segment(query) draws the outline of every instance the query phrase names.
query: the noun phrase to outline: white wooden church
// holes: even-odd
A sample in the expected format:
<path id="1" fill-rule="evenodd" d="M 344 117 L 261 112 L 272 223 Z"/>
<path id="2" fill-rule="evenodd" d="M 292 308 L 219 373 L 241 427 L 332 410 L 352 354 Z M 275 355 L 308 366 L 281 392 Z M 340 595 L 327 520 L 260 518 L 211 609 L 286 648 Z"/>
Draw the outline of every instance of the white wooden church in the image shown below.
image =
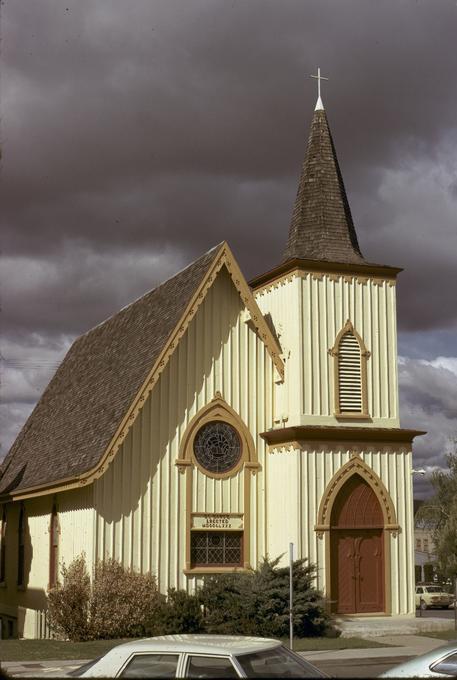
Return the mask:
<path id="1" fill-rule="evenodd" d="M 216 246 L 179 273 L 76 340 L 16 440 L 0 469 L 1 508 L 0 611 L 3 636 L 40 637 L 47 590 L 59 577 L 59 565 L 85 552 L 89 567 L 96 558 L 113 557 L 138 571 L 154 573 L 163 592 L 170 586 L 193 590 L 205 574 L 246 570 L 257 565 L 264 555 L 279 556 L 293 541 L 297 555 L 317 564 L 317 580 L 336 614 L 412 615 L 414 611 L 414 560 L 411 464 L 413 439 L 419 432 L 399 428 L 396 327 L 396 278 L 401 269 L 366 261 L 360 251 L 324 107 L 319 98 L 315 109 L 288 236 L 284 230 L 285 249 L 276 267 L 247 283 L 226 241 Z"/>

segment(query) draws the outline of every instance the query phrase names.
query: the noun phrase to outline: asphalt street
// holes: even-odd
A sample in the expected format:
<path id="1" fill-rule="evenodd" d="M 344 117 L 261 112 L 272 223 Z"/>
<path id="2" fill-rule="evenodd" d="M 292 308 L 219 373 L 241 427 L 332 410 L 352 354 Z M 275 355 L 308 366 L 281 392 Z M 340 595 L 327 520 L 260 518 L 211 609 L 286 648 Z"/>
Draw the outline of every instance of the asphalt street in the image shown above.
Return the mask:
<path id="1" fill-rule="evenodd" d="M 436 609 L 428 609 L 421 612 L 418 609 L 416 612 L 416 617 L 419 617 L 421 614 L 424 618 L 428 617 L 439 618 L 448 618 L 454 620 L 455 614 L 453 609 L 438 610 Z"/>
<path id="2" fill-rule="evenodd" d="M 320 660 L 312 660 L 314 665 L 332 677 L 339 678 L 373 678 L 392 667 L 410 658 L 398 656 L 394 658 L 363 658 Z M 52 662 L 30 663 L 21 668 L 19 664 L 4 664 L 3 668 L 13 677 L 33 677 L 37 678 L 50 677 L 65 677 L 68 672 L 76 669 L 80 665 L 78 661 L 58 662 Z"/>

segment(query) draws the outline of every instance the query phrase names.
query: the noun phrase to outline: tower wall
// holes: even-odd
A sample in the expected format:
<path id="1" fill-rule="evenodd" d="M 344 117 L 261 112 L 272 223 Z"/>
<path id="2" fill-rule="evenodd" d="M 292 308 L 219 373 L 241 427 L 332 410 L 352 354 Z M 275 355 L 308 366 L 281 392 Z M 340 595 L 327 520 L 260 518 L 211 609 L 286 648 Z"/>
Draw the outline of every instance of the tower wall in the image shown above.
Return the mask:
<path id="1" fill-rule="evenodd" d="M 395 280 L 369 276 L 347 275 L 324 272 L 300 272 L 295 272 L 256 291 L 256 299 L 263 313 L 270 313 L 283 350 L 286 367 L 285 386 L 277 388 L 277 423 L 285 418 L 288 426 L 304 424 L 399 427 L 396 322 Z M 341 422 L 335 415 L 335 378 L 333 357 L 328 354 L 347 319 L 351 321 L 355 329 L 362 338 L 370 355 L 367 364 L 368 419 Z"/>

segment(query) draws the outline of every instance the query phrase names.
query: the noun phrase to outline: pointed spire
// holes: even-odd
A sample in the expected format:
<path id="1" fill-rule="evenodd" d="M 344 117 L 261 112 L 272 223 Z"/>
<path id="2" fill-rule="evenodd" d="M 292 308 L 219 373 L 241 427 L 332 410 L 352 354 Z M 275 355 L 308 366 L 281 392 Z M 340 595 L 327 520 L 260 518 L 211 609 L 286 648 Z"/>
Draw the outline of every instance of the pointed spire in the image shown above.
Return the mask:
<path id="1" fill-rule="evenodd" d="M 318 98 L 312 121 L 308 144 L 300 178 L 284 257 L 284 261 L 295 258 L 359 264 L 365 263 L 360 250 L 338 162 L 326 115 L 319 92 Z"/>

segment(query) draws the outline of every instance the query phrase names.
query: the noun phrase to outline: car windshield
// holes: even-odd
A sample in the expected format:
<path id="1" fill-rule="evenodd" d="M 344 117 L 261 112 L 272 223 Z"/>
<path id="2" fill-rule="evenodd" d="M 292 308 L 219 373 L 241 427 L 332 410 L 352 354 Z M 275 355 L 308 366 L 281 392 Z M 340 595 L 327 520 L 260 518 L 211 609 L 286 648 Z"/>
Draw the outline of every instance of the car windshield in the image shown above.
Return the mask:
<path id="1" fill-rule="evenodd" d="M 248 678 L 294 678 L 317 677 L 327 677 L 322 674 L 313 666 L 294 654 L 284 647 L 280 646 L 274 649 L 248 654 L 240 655 L 236 657 L 244 672 Z"/>
<path id="2" fill-rule="evenodd" d="M 426 588 L 426 591 L 430 593 L 438 593 L 442 592 L 442 588 L 438 586 L 430 586 Z"/>
<path id="3" fill-rule="evenodd" d="M 69 676 L 74 677 L 79 677 L 97 663 L 97 662 L 104 657 L 100 656 L 95 659 L 88 662 L 87 662 L 76 669 L 66 674 Z"/>

